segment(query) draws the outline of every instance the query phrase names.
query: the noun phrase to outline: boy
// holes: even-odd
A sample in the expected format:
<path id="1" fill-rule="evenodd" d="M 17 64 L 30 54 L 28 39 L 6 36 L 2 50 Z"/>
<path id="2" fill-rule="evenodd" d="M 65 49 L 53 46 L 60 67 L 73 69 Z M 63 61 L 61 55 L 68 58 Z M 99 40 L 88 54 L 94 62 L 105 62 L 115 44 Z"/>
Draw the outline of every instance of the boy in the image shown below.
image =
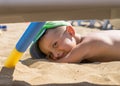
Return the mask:
<path id="1" fill-rule="evenodd" d="M 74 28 L 68 23 L 63 21 L 54 21 L 50 22 L 47 22 L 43 27 L 40 32 L 37 36 L 35 40 L 30 49 L 30 53 L 33 59 L 34 58 L 49 58 L 47 59 L 52 61 L 59 62 L 71 62 L 69 63 L 75 62 L 73 63 L 84 61 L 82 60 L 87 60 L 93 62 L 98 61 L 96 62 L 115 61 L 120 60 L 120 31 L 118 30 L 114 30 L 95 32 L 91 33 L 86 36 L 81 36 L 80 34 L 76 33 Z"/>

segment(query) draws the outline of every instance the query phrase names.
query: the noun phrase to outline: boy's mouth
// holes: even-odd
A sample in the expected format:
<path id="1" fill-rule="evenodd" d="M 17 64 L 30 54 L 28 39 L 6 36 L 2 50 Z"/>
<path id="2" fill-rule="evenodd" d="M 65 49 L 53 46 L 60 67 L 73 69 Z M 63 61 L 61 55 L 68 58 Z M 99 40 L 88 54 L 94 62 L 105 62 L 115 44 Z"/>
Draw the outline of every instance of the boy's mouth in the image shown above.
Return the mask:
<path id="1" fill-rule="evenodd" d="M 57 58 L 58 60 L 65 57 L 65 56 L 68 54 L 64 53 L 59 57 Z"/>

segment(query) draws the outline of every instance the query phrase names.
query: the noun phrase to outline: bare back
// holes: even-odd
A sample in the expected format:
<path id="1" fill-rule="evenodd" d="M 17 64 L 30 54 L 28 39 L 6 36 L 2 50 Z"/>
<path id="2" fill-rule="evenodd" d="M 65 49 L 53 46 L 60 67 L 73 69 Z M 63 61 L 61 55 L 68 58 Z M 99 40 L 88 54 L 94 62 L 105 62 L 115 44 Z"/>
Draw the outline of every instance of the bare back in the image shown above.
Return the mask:
<path id="1" fill-rule="evenodd" d="M 89 48 L 88 46 L 89 53 L 88 51 L 87 54 L 85 58 L 91 61 L 109 61 L 120 60 L 120 31 L 118 30 L 112 30 L 108 31 L 103 31 L 95 33 L 90 34 L 86 36 L 84 40 L 86 40 L 88 43 Z"/>

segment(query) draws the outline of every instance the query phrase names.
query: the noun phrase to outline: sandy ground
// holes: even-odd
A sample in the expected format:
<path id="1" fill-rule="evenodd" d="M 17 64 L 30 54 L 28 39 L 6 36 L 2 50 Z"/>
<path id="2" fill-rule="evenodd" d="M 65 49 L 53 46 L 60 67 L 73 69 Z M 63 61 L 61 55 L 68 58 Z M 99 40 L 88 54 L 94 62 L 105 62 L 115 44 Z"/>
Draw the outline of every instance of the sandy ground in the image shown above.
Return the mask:
<path id="1" fill-rule="evenodd" d="M 4 67 L 4 63 L 6 59 L 9 55 L 12 50 L 15 46 L 18 41 L 29 24 L 30 23 L 10 23 L 8 24 L 4 24 L 7 25 L 7 31 L 2 31 L 0 30 L 0 70 L 0 86 L 120 86 L 120 61 L 106 62 L 101 63 L 97 62 L 93 63 L 83 63 L 77 64 L 59 63 L 49 62 L 45 60 L 34 60 L 30 59 L 29 51 L 29 47 L 24 54 L 20 59 L 21 61 L 17 63 L 16 67 L 11 69 L 7 68 Z M 100 31 L 97 29 L 91 29 L 80 27 L 74 27 L 78 29 L 78 32 L 84 35 L 85 35 L 90 32 L 96 31 Z M 111 21 L 113 25 L 117 28 L 120 28 L 120 21 L 118 18 L 117 20 L 113 20 Z"/>

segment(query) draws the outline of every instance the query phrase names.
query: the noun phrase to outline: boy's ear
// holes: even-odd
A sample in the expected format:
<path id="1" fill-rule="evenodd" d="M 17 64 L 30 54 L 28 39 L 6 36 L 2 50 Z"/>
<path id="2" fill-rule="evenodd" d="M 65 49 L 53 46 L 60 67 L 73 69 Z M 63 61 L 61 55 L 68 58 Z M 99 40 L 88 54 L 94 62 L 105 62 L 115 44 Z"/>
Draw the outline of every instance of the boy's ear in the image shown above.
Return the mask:
<path id="1" fill-rule="evenodd" d="M 75 35 L 75 31 L 73 27 L 72 26 L 68 26 L 67 25 L 66 30 L 70 35 L 74 36 Z"/>

